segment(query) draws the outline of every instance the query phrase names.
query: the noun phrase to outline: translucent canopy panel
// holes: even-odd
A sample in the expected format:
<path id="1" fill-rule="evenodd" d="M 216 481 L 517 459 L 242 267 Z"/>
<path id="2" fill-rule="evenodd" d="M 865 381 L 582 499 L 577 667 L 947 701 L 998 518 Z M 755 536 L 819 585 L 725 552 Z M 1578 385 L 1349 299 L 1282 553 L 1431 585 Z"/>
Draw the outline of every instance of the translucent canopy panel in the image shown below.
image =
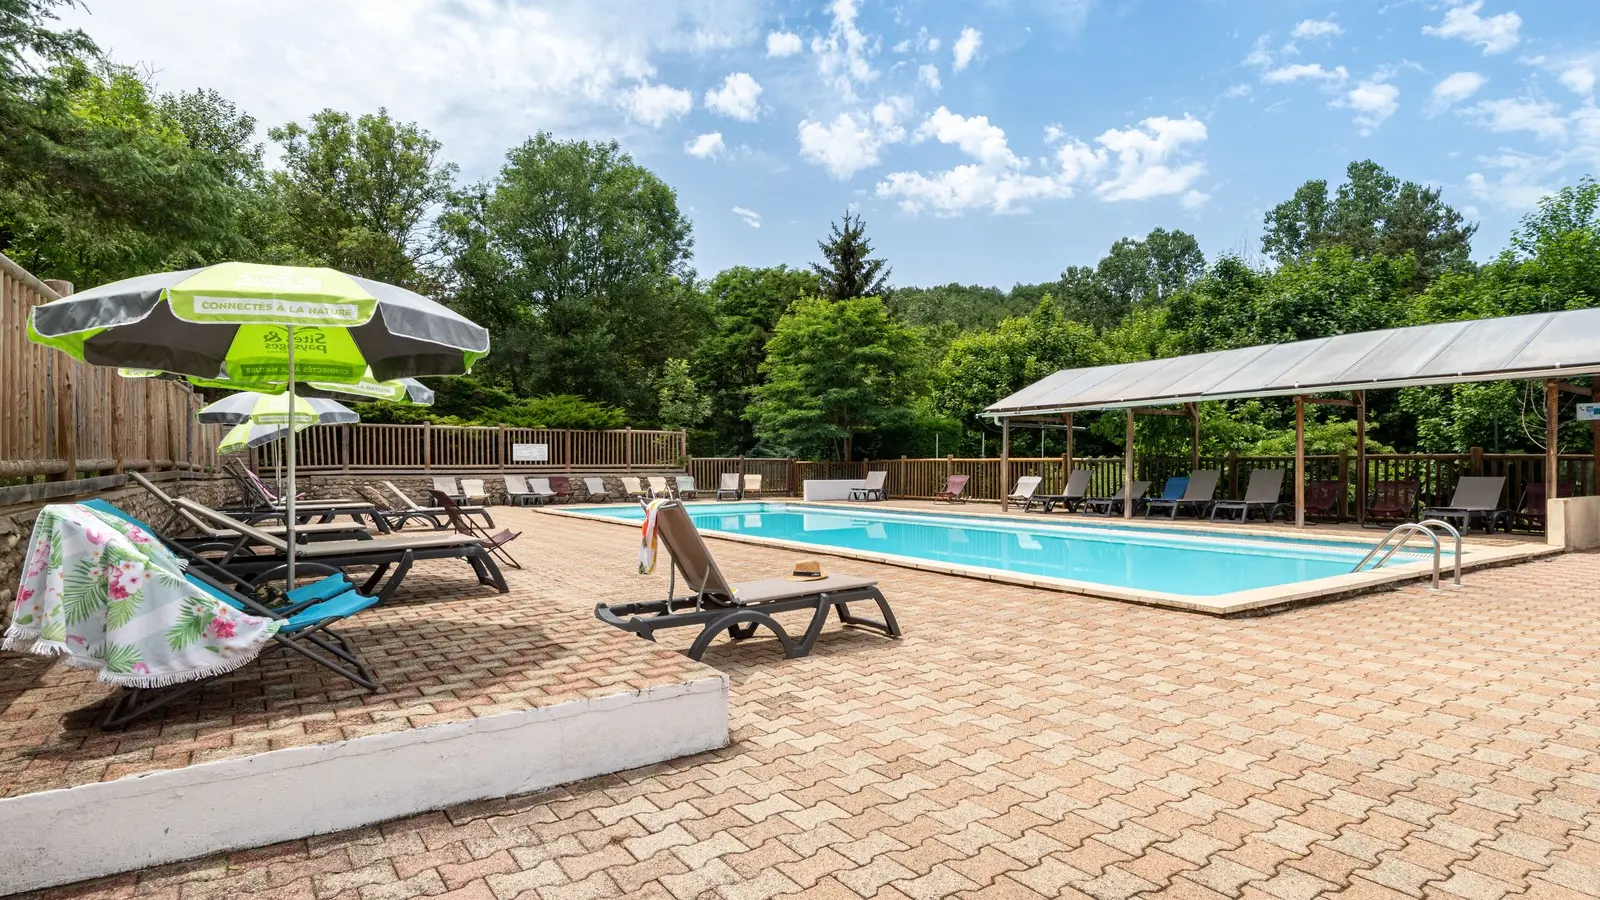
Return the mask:
<path id="1" fill-rule="evenodd" d="M 1600 309 L 1583 309 L 1399 328 L 1153 360 L 1057 372 L 988 407 L 986 415 L 1001 418 L 1218 400 L 1515 379 L 1538 379 L 1600 374 Z"/>

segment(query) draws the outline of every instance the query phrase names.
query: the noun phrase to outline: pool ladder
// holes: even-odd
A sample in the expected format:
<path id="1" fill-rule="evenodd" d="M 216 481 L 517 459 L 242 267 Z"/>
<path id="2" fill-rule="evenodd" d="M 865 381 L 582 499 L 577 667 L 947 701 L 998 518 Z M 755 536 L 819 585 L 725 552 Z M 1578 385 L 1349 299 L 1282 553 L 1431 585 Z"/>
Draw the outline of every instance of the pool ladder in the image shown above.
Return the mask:
<path id="1" fill-rule="evenodd" d="M 1378 544 L 1373 547 L 1351 571 L 1353 573 L 1362 571 L 1370 560 L 1381 551 L 1387 549 L 1373 566 L 1374 570 L 1380 568 L 1416 534 L 1422 534 L 1430 540 L 1433 552 L 1432 590 L 1440 590 L 1440 572 L 1442 551 L 1439 534 L 1433 529 L 1441 528 L 1454 538 L 1454 567 L 1453 586 L 1461 586 L 1461 568 L 1462 538 L 1460 533 L 1453 525 L 1437 519 L 1430 519 L 1419 522 L 1401 524 L 1391 529 Z"/>

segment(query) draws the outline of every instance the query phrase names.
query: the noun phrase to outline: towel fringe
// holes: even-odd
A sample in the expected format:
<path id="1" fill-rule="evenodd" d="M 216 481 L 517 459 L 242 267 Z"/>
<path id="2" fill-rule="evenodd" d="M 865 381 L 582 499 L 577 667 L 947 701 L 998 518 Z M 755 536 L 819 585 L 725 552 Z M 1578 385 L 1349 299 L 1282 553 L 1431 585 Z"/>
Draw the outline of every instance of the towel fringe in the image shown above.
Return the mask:
<path id="1" fill-rule="evenodd" d="M 197 681 L 230 673 L 257 659 L 265 645 L 279 629 L 270 627 L 252 646 L 239 648 L 243 653 L 238 657 L 223 660 L 211 666 L 179 672 L 145 675 L 114 673 L 107 670 L 102 659 L 77 654 L 63 642 L 39 639 L 39 629 L 12 625 L 0 642 L 0 650 L 24 650 L 40 656 L 54 656 L 69 667 L 96 670 L 99 682 L 126 688 L 141 689 L 156 689 L 192 681 Z"/>

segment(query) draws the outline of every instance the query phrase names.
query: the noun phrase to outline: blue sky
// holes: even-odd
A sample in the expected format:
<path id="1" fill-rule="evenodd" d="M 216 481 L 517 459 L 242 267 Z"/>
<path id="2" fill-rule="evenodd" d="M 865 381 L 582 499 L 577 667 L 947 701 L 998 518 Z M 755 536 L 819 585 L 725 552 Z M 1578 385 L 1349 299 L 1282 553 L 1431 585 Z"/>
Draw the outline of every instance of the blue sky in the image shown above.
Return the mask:
<path id="1" fill-rule="evenodd" d="M 1052 278 L 1068 264 L 1093 264 L 1114 240 L 1162 226 L 1196 233 L 1207 254 L 1256 251 L 1262 213 L 1310 177 L 1338 180 L 1348 161 L 1371 157 L 1400 177 L 1442 185 L 1447 200 L 1481 223 L 1475 255 L 1491 257 L 1540 195 L 1600 169 L 1600 17 L 1592 0 L 1394 0 L 1370 3 L 1285 0 L 897 0 L 661 0 L 530 3 L 507 0 L 296 0 L 178 5 L 162 0 L 89 0 L 89 11 L 68 14 L 122 62 L 147 64 L 161 88 L 215 87 L 270 126 L 328 106 L 359 112 L 382 106 L 435 132 L 468 181 L 493 175 L 506 149 L 541 128 L 562 137 L 615 140 L 674 187 L 696 230 L 695 266 L 704 277 L 730 265 L 805 264 L 817 257 L 815 243 L 847 206 L 863 214 L 897 285 L 1033 282 Z"/>

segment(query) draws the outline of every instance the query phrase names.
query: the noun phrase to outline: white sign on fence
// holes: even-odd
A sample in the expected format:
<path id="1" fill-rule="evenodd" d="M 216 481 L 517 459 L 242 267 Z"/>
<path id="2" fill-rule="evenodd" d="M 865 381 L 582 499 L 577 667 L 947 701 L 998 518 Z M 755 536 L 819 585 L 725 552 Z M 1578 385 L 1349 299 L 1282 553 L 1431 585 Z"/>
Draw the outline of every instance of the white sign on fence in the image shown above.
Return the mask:
<path id="1" fill-rule="evenodd" d="M 1577 411 L 1577 421 L 1587 421 L 1600 420 L 1600 403 L 1580 403 L 1576 405 Z"/>
<path id="2" fill-rule="evenodd" d="M 547 444 L 534 444 L 514 443 L 512 447 L 512 462 L 547 462 L 549 457 Z"/>

